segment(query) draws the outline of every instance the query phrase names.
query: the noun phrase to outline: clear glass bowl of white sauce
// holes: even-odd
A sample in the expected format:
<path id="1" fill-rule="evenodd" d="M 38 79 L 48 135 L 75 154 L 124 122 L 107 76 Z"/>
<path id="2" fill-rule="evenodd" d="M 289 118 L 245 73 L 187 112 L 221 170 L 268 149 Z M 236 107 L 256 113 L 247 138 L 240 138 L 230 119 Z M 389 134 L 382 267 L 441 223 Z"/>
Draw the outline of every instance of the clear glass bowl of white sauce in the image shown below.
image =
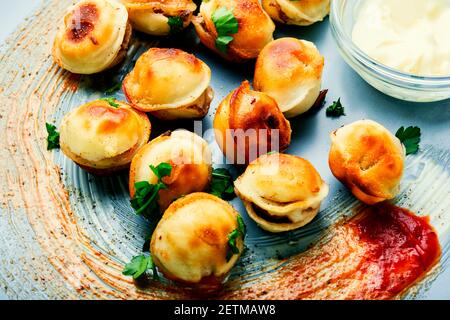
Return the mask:
<path id="1" fill-rule="evenodd" d="M 430 102 L 450 99 L 450 76 L 441 76 L 437 77 L 429 76 L 420 76 L 402 72 L 391 68 L 376 61 L 362 51 L 359 47 L 355 45 L 352 39 L 352 35 L 354 24 L 364 0 L 332 0 L 331 4 L 330 23 L 333 36 L 337 44 L 340 53 L 346 62 L 366 81 L 375 88 L 384 93 L 390 96 L 403 100 L 415 102 Z"/>

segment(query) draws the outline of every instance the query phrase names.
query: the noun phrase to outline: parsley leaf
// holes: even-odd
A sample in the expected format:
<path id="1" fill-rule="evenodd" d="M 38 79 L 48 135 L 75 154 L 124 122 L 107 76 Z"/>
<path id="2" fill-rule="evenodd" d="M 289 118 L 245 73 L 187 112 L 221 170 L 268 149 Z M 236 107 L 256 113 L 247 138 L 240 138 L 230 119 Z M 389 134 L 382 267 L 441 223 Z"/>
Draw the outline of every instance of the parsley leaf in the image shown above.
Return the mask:
<path id="1" fill-rule="evenodd" d="M 177 16 L 170 16 L 172 17 L 168 17 L 168 23 L 170 27 L 170 33 L 173 34 L 179 33 L 183 28 L 183 21 L 181 17 Z"/>
<path id="2" fill-rule="evenodd" d="M 419 127 L 415 127 L 411 126 L 406 128 L 406 130 L 403 126 L 398 129 L 398 130 L 395 135 L 403 144 L 405 147 L 406 151 L 406 155 L 417 153 L 419 149 L 419 145 L 421 138 L 421 130 Z"/>
<path id="3" fill-rule="evenodd" d="M 46 124 L 46 129 L 48 134 L 47 139 L 47 150 L 58 149 L 60 146 L 60 136 L 59 132 L 57 132 L 56 128 L 57 127 L 51 124 L 47 123 Z"/>
<path id="4" fill-rule="evenodd" d="M 241 216 L 237 214 L 237 221 L 238 227 L 234 230 L 228 234 L 227 239 L 228 237 L 228 248 L 226 258 L 227 262 L 231 259 L 233 255 L 241 253 L 236 243 L 237 239 L 241 236 L 244 241 L 246 234 L 246 227 L 244 222 Z"/>
<path id="5" fill-rule="evenodd" d="M 339 117 L 344 115 L 345 117 L 344 108 L 341 103 L 340 98 L 338 100 L 333 102 L 333 104 L 326 109 L 326 115 L 329 117 Z"/>
<path id="6" fill-rule="evenodd" d="M 162 163 L 156 167 L 150 164 L 150 169 L 154 172 L 158 179 L 158 182 L 155 184 L 151 184 L 146 181 L 135 182 L 135 193 L 134 197 L 130 202 L 132 207 L 137 215 L 142 215 L 147 218 L 156 213 L 159 213 L 159 207 L 157 202 L 159 198 L 158 192 L 163 189 L 167 189 L 167 186 L 160 180 L 163 178 L 170 175 L 172 170 L 172 166 L 168 163 Z"/>
<path id="7" fill-rule="evenodd" d="M 228 169 L 222 168 L 215 168 L 212 173 L 212 177 L 210 189 L 210 193 L 218 197 L 227 200 L 232 200 L 235 196 L 234 189 L 233 180 L 230 173 Z"/>
<path id="8" fill-rule="evenodd" d="M 122 272 L 123 275 L 132 276 L 134 280 L 138 278 L 142 275 L 149 269 L 152 269 L 154 278 L 157 278 L 158 276 L 156 269 L 156 267 L 151 256 L 140 255 L 132 258 L 130 262 L 126 264 Z"/>
<path id="9" fill-rule="evenodd" d="M 239 24 L 232 11 L 229 10 L 225 7 L 221 7 L 215 11 L 211 17 L 216 29 L 218 35 L 216 41 L 216 46 L 219 51 L 226 53 L 228 44 L 233 41 L 233 37 L 230 35 L 237 33 L 239 28 Z"/>
<path id="10" fill-rule="evenodd" d="M 101 98 L 100 100 L 108 102 L 111 106 L 116 108 L 120 106 L 119 104 L 115 102 L 117 100 L 113 97 L 108 97 L 106 98 Z"/>

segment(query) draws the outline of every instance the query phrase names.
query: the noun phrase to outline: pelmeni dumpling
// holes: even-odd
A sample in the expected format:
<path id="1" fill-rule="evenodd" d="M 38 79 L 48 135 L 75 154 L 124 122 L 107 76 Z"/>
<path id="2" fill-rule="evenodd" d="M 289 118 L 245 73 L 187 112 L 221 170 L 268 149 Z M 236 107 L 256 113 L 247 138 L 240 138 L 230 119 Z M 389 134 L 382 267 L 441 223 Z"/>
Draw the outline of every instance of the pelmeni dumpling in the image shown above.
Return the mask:
<path id="1" fill-rule="evenodd" d="M 322 78 L 322 74 L 324 66 L 324 58 L 320 53 L 314 44 L 308 41 L 291 38 L 281 38 L 272 42 L 265 47 L 258 58 L 256 65 L 254 80 L 254 88 L 259 91 L 266 93 L 277 101 L 280 108 L 287 118 L 292 118 L 308 111 L 314 104 L 320 94 Z"/>
<path id="2" fill-rule="evenodd" d="M 358 199 L 365 203 L 370 205 L 394 198 L 398 194 L 400 182 L 403 174 L 404 168 L 405 151 L 401 141 L 380 124 L 370 120 L 361 120 L 345 126 L 331 133 L 330 137 L 332 142 L 329 158 L 329 165 L 331 170 L 335 177 L 347 186 Z"/>
<path id="3" fill-rule="evenodd" d="M 132 24 L 135 29 L 148 34 L 159 36 L 163 36 L 180 31 L 185 28 L 190 24 L 193 12 L 196 10 L 196 4 L 191 0 L 120 0 L 126 7 L 129 13 L 129 17 Z"/>
<path id="4" fill-rule="evenodd" d="M 150 168 L 150 165 L 157 166 L 162 163 L 169 163 L 172 167 L 171 176 L 162 178 L 164 182 L 168 188 L 159 191 L 159 199 L 158 203 L 162 212 L 166 209 L 173 200 L 193 192 L 205 191 L 209 186 L 211 178 L 212 166 L 212 156 L 207 142 L 199 136 L 187 130 L 177 130 L 162 135 L 154 139 L 142 148 L 138 152 L 133 159 L 130 170 L 129 186 L 131 199 L 135 196 L 135 182 L 147 181 L 151 184 L 157 183 L 157 177 Z"/>
<path id="5" fill-rule="evenodd" d="M 261 228 L 274 233 L 293 230 L 308 224 L 319 212 L 321 202 L 328 194 L 329 188 L 311 163 L 304 159 L 296 156 L 276 153 L 272 153 L 260 157 L 250 164 L 245 171 L 234 183 L 236 193 L 242 200 L 249 215 Z"/>
<path id="6" fill-rule="evenodd" d="M 198 16 L 193 19 L 194 26 L 201 41 L 205 46 L 231 61 L 240 62 L 257 57 L 266 44 L 273 40 L 273 33 L 275 29 L 275 25 L 267 14 L 262 8 L 259 0 L 210 0 L 202 2 Z"/>
<path id="7" fill-rule="evenodd" d="M 116 65 L 123 60 L 126 55 L 132 32 L 132 28 L 128 21 L 128 14 L 126 8 L 119 2 L 112 0 L 84 0 L 69 8 L 64 18 L 63 24 L 60 27 L 55 38 L 52 52 L 55 62 L 63 68 L 73 73 L 82 74 L 91 74 L 103 71 Z"/>
<path id="8" fill-rule="evenodd" d="M 207 114 L 213 97 L 213 91 L 210 86 L 211 70 L 205 63 L 194 56 L 178 49 L 169 49 L 151 48 L 138 59 L 133 70 L 127 75 L 123 82 L 123 90 L 129 102 L 136 108 L 142 111 L 151 113 L 162 120 L 170 120 L 191 118 L 202 118 Z"/>
<path id="9" fill-rule="evenodd" d="M 273 19 L 278 22 L 288 24 L 304 26 L 310 25 L 316 22 L 321 21 L 329 14 L 330 8 L 330 0 L 300 0 L 296 1 L 290 0 L 262 0 L 263 7 L 270 16 Z"/>
<path id="10" fill-rule="evenodd" d="M 63 119 L 60 126 L 60 143 L 63 153 L 87 171 L 95 174 L 104 175 L 120 170 L 128 168 L 134 156 L 142 146 L 148 142 L 151 128 L 150 122 L 146 114 L 132 108 L 121 101 L 109 102 L 102 100 L 97 100 L 81 106 L 68 113 Z"/>
<path id="11" fill-rule="evenodd" d="M 291 129 L 289 121 L 285 118 L 274 99 L 264 93 L 251 90 L 250 85 L 248 81 L 244 81 L 241 86 L 229 94 L 222 102 L 217 109 L 214 120 L 214 126 L 217 143 L 227 158 L 235 164 L 248 164 L 260 155 L 273 151 L 283 151 L 287 149 L 291 141 Z"/>
<path id="12" fill-rule="evenodd" d="M 230 255 L 228 236 L 235 230 L 239 229 L 238 214 L 230 204 L 212 195 L 204 193 L 194 193 L 179 199 L 170 205 L 159 222 L 152 236 L 150 247 L 153 259 L 159 270 L 169 279 L 193 285 L 219 287 L 241 255 L 244 247 L 244 240 L 241 234 L 236 238 L 236 247 L 240 252 Z"/>

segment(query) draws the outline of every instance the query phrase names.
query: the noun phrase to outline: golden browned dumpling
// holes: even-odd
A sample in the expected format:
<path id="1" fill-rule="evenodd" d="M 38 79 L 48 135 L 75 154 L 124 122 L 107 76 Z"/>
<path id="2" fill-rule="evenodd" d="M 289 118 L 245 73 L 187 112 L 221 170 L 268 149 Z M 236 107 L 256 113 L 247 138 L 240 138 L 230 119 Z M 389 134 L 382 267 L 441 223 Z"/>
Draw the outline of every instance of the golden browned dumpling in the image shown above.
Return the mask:
<path id="1" fill-rule="evenodd" d="M 162 135 L 151 141 L 139 151 L 133 159 L 131 166 L 129 184 L 131 198 L 135 198 L 135 182 L 147 181 L 151 184 L 156 184 L 158 179 L 150 168 L 150 165 L 157 166 L 162 163 L 168 163 L 172 165 L 171 175 L 162 179 L 168 188 L 159 191 L 159 205 L 161 210 L 164 211 L 172 201 L 184 195 L 195 192 L 203 191 L 208 188 L 211 177 L 212 166 L 211 152 L 206 141 L 194 133 L 184 130 L 177 130 Z"/>
<path id="2" fill-rule="evenodd" d="M 266 93 L 275 99 L 286 117 L 290 118 L 301 114 L 309 110 L 314 104 L 320 93 L 324 63 L 324 58 L 319 52 L 313 43 L 304 40 L 300 40 L 293 38 L 281 38 L 272 42 L 265 47 L 258 58 L 255 71 L 254 84 L 255 89 Z"/>
<path id="3" fill-rule="evenodd" d="M 330 10 L 330 0 L 299 0 L 295 1 L 291 0 L 262 0 L 263 7 L 270 16 L 273 19 L 278 22 L 288 24 L 304 26 L 310 25 L 316 22 L 321 21 L 327 16 Z"/>
<path id="4" fill-rule="evenodd" d="M 250 164 L 245 171 L 235 182 L 235 191 L 242 200 L 249 215 L 261 228 L 274 233 L 293 230 L 308 224 L 319 212 L 321 202 L 328 194 L 329 188 L 311 163 L 302 158 L 285 154 L 274 153 L 262 156 Z"/>
<path id="5" fill-rule="evenodd" d="M 60 27 L 54 41 L 53 50 L 53 57 L 56 63 L 68 71 L 79 74 L 91 74 L 103 71 L 116 65 L 123 60 L 126 55 L 132 32 L 131 26 L 128 22 L 128 14 L 126 8 L 119 2 L 112 0 L 84 0 L 69 8 L 64 18 L 63 24 Z"/>
<path id="6" fill-rule="evenodd" d="M 63 119 L 60 126 L 60 145 L 63 153 L 87 171 L 96 174 L 103 175 L 128 168 L 134 155 L 148 142 L 151 128 L 150 122 L 146 114 L 132 108 L 128 105 L 119 101 L 110 101 L 98 100 L 86 104 L 75 109 L 66 115 Z"/>
<path id="7" fill-rule="evenodd" d="M 371 120 L 361 120 L 341 128 L 331 133 L 332 144 L 329 156 L 329 165 L 332 172 L 336 178 L 346 185 L 357 198 L 363 202 L 370 205 L 390 199 L 394 198 L 399 192 L 399 186 L 403 173 L 404 167 L 405 151 L 401 141 L 381 125 Z"/>
<path id="8" fill-rule="evenodd" d="M 205 63 L 194 56 L 178 49 L 167 49 L 151 48 L 138 59 L 134 68 L 126 77 L 123 83 L 123 90 L 129 102 L 136 108 L 142 111 L 149 112 L 163 120 L 169 120 L 189 118 L 202 118 L 207 114 L 213 97 L 213 91 L 210 86 L 211 70 Z"/>
<path id="9" fill-rule="evenodd" d="M 229 60 L 239 62 L 256 58 L 265 45 L 273 40 L 273 33 L 275 29 L 275 25 L 265 11 L 261 7 L 259 0 L 211 0 L 202 2 L 198 16 L 193 19 L 193 24 L 202 43 L 209 48 Z"/>
<path id="10" fill-rule="evenodd" d="M 132 24 L 135 29 L 151 35 L 162 36 L 182 30 L 190 24 L 193 13 L 197 7 L 192 0 L 120 0 L 126 7 L 129 13 L 129 17 Z"/>
<path id="11" fill-rule="evenodd" d="M 239 258 L 244 246 L 243 235 L 239 233 L 235 240 L 235 247 L 240 252 L 230 255 L 228 238 L 235 230 L 239 230 L 238 214 L 231 205 L 217 197 L 204 193 L 194 193 L 181 198 L 170 205 L 157 226 L 152 236 L 150 248 L 154 262 L 167 278 L 189 284 L 217 286 L 221 284 Z"/>
<path id="12" fill-rule="evenodd" d="M 248 164 L 260 155 L 273 151 L 284 151 L 289 146 L 291 139 L 291 129 L 290 124 L 278 107 L 276 101 L 264 93 L 251 90 L 248 82 L 244 81 L 239 88 L 229 94 L 222 102 L 217 109 L 213 125 L 215 130 L 216 139 L 225 156 L 235 164 Z"/>

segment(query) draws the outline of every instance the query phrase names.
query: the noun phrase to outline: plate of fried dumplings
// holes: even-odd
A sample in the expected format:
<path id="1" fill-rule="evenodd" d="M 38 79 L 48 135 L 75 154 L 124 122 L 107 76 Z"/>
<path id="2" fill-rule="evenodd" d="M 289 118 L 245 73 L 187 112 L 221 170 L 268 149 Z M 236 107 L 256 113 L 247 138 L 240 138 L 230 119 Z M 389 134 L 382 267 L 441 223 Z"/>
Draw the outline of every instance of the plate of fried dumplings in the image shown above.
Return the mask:
<path id="1" fill-rule="evenodd" d="M 28 148 L 17 153 L 9 147 L 16 168 L 7 175 L 15 182 L 15 177 L 31 177 L 32 184 L 6 185 L 15 196 L 5 200 L 4 213 L 17 212 L 29 230 L 17 254 L 36 261 L 31 271 L 17 273 L 4 295 L 15 298 L 136 299 L 397 299 L 450 298 L 444 288 L 450 276 L 449 188 L 450 142 L 433 138 L 434 134 L 448 135 L 448 112 L 436 103 L 424 108 L 390 98 L 370 87 L 344 64 L 330 35 L 328 24 L 331 0 L 206 0 L 82 0 L 78 2 L 45 0 L 23 33 L 27 54 L 20 59 L 31 61 L 36 70 L 24 86 L 26 119 L 33 119 L 34 126 L 18 121 L 19 130 L 28 134 L 15 135 L 11 127 L 4 132 Z M 11 240 L 24 235 L 26 230 L 5 229 Z M 14 250 L 8 239 L 0 251 L 9 256 Z M 16 56 L 10 53 L 3 66 L 10 69 Z M 24 112 L 18 105 L 9 122 Z M 17 79 L 13 76 L 8 90 L 14 90 Z M 34 290 L 20 289 L 31 280 Z M 46 38 L 45 45 L 37 46 L 37 38 Z M 37 273 L 43 281 L 32 280 Z"/>

